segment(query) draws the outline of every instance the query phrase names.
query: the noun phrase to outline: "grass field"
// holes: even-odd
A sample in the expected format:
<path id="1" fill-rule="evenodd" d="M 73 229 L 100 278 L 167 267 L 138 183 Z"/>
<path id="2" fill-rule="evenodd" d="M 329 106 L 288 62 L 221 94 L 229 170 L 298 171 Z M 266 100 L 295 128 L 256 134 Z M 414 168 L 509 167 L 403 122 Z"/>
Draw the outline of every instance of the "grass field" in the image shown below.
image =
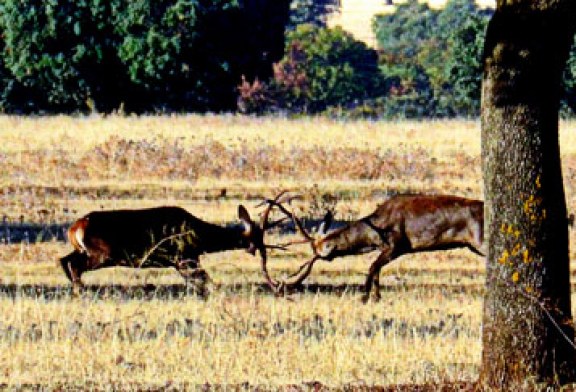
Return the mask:
<path id="1" fill-rule="evenodd" d="M 320 384 L 333 387 L 472 381 L 477 379 L 481 352 L 481 321 L 484 264 L 481 258 L 463 250 L 404 256 L 382 270 L 383 300 L 361 305 L 359 291 L 374 254 L 317 263 L 305 289 L 278 299 L 263 283 L 258 259 L 240 251 L 206 255 L 201 262 L 220 287 L 206 301 L 186 294 L 181 277 L 173 270 L 134 270 L 115 268 L 85 274 L 86 292 L 81 298 L 72 297 L 65 276 L 56 265 L 57 259 L 71 250 L 64 242 L 0 244 L 0 370 L 0 384 L 12 387 L 59 389 L 180 389 L 206 385 L 247 389 L 259 385 L 269 390 L 292 385 L 306 391 Z M 285 188 L 306 195 L 296 208 L 302 215 L 320 217 L 326 205 L 336 208 L 338 219 L 358 219 L 391 194 L 401 192 L 446 193 L 482 198 L 479 124 L 469 121 L 407 122 L 335 122 L 324 119 L 259 119 L 231 116 L 113 117 L 58 117 L 36 118 L 0 117 L 0 213 L 5 224 L 23 222 L 65 224 L 91 210 L 173 204 L 183 206 L 199 217 L 216 223 L 235 222 L 237 204 L 244 204 L 255 217 L 261 210 L 255 205 Z M 576 123 L 562 123 L 561 139 L 568 210 L 576 211 Z M 293 271 L 311 252 L 303 245 L 272 253 L 268 265 L 276 277 Z M 285 241 L 276 234 L 269 237 L 270 242 Z"/>

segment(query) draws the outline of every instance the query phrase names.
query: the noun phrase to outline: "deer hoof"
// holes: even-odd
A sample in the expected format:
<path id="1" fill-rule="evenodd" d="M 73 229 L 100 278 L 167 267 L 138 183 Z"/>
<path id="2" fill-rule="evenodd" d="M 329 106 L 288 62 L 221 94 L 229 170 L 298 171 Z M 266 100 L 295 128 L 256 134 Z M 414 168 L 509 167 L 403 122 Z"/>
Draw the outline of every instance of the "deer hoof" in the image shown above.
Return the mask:
<path id="1" fill-rule="evenodd" d="M 371 296 L 369 293 L 367 294 L 363 294 L 361 298 L 362 302 L 363 303 L 365 304 L 369 302 L 373 302 L 375 303 L 379 302 L 381 298 L 379 294 L 375 294 Z"/>
<path id="2" fill-rule="evenodd" d="M 277 282 L 274 288 L 274 290 L 275 296 L 280 297 L 284 296 L 285 295 L 286 287 L 286 283 L 282 281 L 278 282 Z"/>
<path id="3" fill-rule="evenodd" d="M 74 282 L 71 293 L 73 297 L 80 297 L 84 292 L 84 285 L 80 282 Z"/>
<path id="4" fill-rule="evenodd" d="M 210 293 L 210 289 L 209 291 L 205 286 L 198 286 L 192 285 L 188 287 L 187 288 L 187 296 L 191 296 L 196 298 L 198 299 L 205 300 L 209 297 Z"/>

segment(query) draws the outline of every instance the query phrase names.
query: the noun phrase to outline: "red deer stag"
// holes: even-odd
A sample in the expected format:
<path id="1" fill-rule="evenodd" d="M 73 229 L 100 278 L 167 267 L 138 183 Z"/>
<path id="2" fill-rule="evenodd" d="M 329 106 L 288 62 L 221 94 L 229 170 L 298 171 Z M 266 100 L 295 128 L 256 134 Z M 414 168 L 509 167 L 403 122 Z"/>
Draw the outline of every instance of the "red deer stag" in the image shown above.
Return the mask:
<path id="1" fill-rule="evenodd" d="M 399 195 L 390 198 L 383 203 L 371 214 L 346 226 L 326 232 L 332 222 L 332 215 L 328 213 L 320 227 L 319 234 L 316 239 L 308 233 L 300 220 L 280 203 L 273 200 L 266 201 L 271 205 L 277 206 L 281 211 L 292 219 L 298 231 L 304 236 L 305 240 L 290 243 L 310 242 L 314 257 L 302 265 L 298 271 L 291 276 L 292 280 L 275 284 L 276 291 L 283 287 L 291 287 L 301 284 L 309 274 L 314 263 L 319 259 L 330 261 L 337 257 L 360 254 L 378 250 L 380 254 L 370 267 L 365 283 L 364 303 L 368 300 L 373 289 L 375 300 L 380 298 L 379 274 L 382 267 L 401 255 L 419 252 L 465 247 L 480 255 L 485 255 L 485 245 L 483 235 L 483 202 L 454 196 Z"/>
<path id="2" fill-rule="evenodd" d="M 205 295 L 205 284 L 209 277 L 199 265 L 199 258 L 201 254 L 237 249 L 245 249 L 253 255 L 259 250 L 264 267 L 266 262 L 266 247 L 273 247 L 263 244 L 264 231 L 273 226 L 267 223 L 271 205 L 262 214 L 260 226 L 253 221 L 245 207 L 239 206 L 238 215 L 242 225 L 223 227 L 206 222 L 196 217 L 179 207 L 159 207 L 147 209 L 98 211 L 91 212 L 73 223 L 68 231 L 68 238 L 75 250 L 59 260 L 76 293 L 82 288 L 81 276 L 84 272 L 107 267 L 124 266 L 136 268 L 159 267 L 174 267 L 189 284 L 192 280 L 197 293 Z"/>

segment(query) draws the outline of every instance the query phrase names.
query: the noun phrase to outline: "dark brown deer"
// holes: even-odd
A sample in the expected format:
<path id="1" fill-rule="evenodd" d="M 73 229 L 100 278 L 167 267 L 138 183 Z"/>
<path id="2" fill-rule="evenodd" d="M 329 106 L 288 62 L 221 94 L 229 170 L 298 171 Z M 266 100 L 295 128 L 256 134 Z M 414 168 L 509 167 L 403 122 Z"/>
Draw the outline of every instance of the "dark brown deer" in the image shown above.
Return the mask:
<path id="1" fill-rule="evenodd" d="M 289 281 L 279 283 L 274 281 L 276 290 L 285 287 L 300 285 L 309 274 L 315 262 L 320 259 L 330 261 L 337 257 L 360 254 L 378 250 L 380 254 L 370 267 L 366 280 L 363 301 L 367 301 L 373 289 L 375 300 L 380 298 L 379 274 L 382 267 L 401 255 L 419 252 L 465 247 L 480 255 L 485 255 L 485 246 L 483 234 L 483 202 L 454 196 L 399 195 L 392 197 L 377 207 L 373 213 L 359 220 L 342 227 L 327 232 L 332 222 L 332 215 L 328 213 L 320 227 L 319 235 L 315 238 L 307 232 L 300 220 L 280 203 L 268 199 L 269 204 L 277 206 L 294 221 L 296 228 L 305 238 L 304 242 L 310 242 L 314 257 L 302 265 Z"/>
<path id="2" fill-rule="evenodd" d="M 188 283 L 194 283 L 194 289 L 201 295 L 205 295 L 205 284 L 209 277 L 199 264 L 199 258 L 201 254 L 237 249 L 244 249 L 254 255 L 258 250 L 262 258 L 263 269 L 266 262 L 266 247 L 263 237 L 265 231 L 272 226 L 267 222 L 271 204 L 263 213 L 260 225 L 253 221 L 245 207 L 239 205 L 238 214 L 241 224 L 229 227 L 223 227 L 206 222 L 196 217 L 179 207 L 161 207 L 145 209 L 98 211 L 92 212 L 73 223 L 68 231 L 68 238 L 75 250 L 59 260 L 76 293 L 82 288 L 81 275 L 85 272 L 107 267 L 124 266 L 137 268 L 158 267 L 174 267 Z"/>

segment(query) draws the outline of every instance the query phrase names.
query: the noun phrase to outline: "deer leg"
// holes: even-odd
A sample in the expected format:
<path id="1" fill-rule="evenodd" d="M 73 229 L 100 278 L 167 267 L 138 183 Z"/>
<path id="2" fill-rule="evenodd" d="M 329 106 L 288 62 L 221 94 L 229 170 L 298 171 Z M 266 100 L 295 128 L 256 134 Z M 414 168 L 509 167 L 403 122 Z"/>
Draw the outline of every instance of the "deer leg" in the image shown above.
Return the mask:
<path id="1" fill-rule="evenodd" d="M 212 282 L 209 276 L 204 269 L 198 266 L 198 260 L 190 259 L 186 259 L 178 262 L 175 267 L 180 274 L 184 279 L 186 283 L 187 288 L 191 287 L 194 291 L 197 294 L 201 297 L 206 297 L 209 291 L 206 286 L 206 282 Z"/>
<path id="2" fill-rule="evenodd" d="M 68 255 L 60 259 L 61 266 L 67 277 L 71 282 L 73 286 L 73 294 L 80 294 L 84 286 L 81 280 L 81 276 L 84 271 L 85 273 L 88 257 L 85 253 L 81 253 L 77 251 L 73 251 Z"/>
<path id="3" fill-rule="evenodd" d="M 380 288 L 380 271 L 377 272 L 379 273 L 375 273 L 373 279 L 373 284 L 374 298 L 377 302 L 378 301 L 381 299 Z"/>
<path id="4" fill-rule="evenodd" d="M 365 292 L 361 300 L 365 303 L 370 299 L 371 292 L 374 291 L 374 299 L 378 301 L 381 297 L 380 292 L 380 286 L 379 277 L 381 269 L 396 257 L 394 253 L 394 248 L 391 246 L 382 251 L 382 252 L 372 264 L 369 269 L 364 288 Z"/>
<path id="5" fill-rule="evenodd" d="M 73 278 L 71 272 L 69 268 L 69 265 L 73 259 L 75 259 L 76 256 L 78 252 L 74 251 L 69 254 L 59 259 L 59 261 L 63 271 L 64 271 L 66 276 L 70 282 L 73 282 Z"/>

